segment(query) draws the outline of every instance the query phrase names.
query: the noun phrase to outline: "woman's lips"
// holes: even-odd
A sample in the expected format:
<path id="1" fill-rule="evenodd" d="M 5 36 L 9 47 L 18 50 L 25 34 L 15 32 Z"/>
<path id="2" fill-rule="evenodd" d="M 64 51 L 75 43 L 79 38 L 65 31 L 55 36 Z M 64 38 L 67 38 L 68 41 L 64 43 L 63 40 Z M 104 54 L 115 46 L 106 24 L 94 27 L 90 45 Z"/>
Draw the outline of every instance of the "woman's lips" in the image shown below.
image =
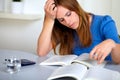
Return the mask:
<path id="1" fill-rule="evenodd" d="M 70 26 L 70 28 L 74 29 L 75 27 L 75 25 L 74 27 L 75 23 L 72 23 Z"/>
<path id="2" fill-rule="evenodd" d="M 73 27 L 74 23 L 69 26 L 72 27 Z"/>

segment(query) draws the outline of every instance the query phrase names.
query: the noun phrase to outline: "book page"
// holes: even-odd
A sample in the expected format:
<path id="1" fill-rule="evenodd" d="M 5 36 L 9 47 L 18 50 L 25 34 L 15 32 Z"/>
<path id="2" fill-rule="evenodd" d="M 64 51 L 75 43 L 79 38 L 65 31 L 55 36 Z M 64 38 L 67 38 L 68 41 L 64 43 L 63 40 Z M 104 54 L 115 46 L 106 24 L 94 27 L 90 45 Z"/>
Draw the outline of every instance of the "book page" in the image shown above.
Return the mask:
<path id="1" fill-rule="evenodd" d="M 89 54 L 88 53 L 84 53 L 82 54 L 75 59 L 74 59 L 72 63 L 78 63 L 88 66 L 86 67 L 91 67 L 95 66 L 104 67 L 106 63 L 106 61 L 102 62 L 104 63 L 98 64 L 99 63 L 95 60 L 91 60 L 89 57 Z"/>
<path id="2" fill-rule="evenodd" d="M 44 61 L 39 64 L 42 65 L 59 65 L 64 66 L 62 65 L 67 65 L 71 64 L 72 60 L 76 58 L 78 56 L 74 55 L 55 55 L 51 57 Z"/>
<path id="3" fill-rule="evenodd" d="M 82 79 L 87 71 L 87 67 L 83 65 L 79 64 L 72 64 L 70 65 L 66 65 L 68 66 L 61 67 L 55 70 L 47 80 L 69 80 L 67 79 L 72 80 L 82 80 Z"/>
<path id="4" fill-rule="evenodd" d="M 100 67 L 93 67 L 89 69 L 87 74 L 86 75 L 85 77 L 84 75 L 84 80 L 120 80 L 120 73 L 119 72 L 108 69 Z"/>

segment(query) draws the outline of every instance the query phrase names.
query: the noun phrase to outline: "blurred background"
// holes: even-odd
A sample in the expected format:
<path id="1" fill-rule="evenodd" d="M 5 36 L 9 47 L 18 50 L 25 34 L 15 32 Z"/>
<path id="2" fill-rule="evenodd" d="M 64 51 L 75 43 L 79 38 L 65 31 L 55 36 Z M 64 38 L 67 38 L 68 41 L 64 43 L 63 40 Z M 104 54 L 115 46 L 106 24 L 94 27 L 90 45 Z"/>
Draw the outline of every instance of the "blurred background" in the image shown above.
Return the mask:
<path id="1" fill-rule="evenodd" d="M 22 8 L 20 12 L 14 13 L 16 12 L 13 12 L 13 5 L 12 3 L 16 1 L 12 0 L 0 0 L 0 49 L 8 49 L 24 51 L 34 53 L 36 54 L 37 42 L 37 40 L 42 29 L 43 22 L 44 16 L 44 5 L 46 0 L 20 0 L 20 2 L 22 2 L 20 7 L 16 9 Z M 120 0 L 78 0 L 80 4 L 83 8 L 85 10 L 89 12 L 96 13 L 94 14 L 107 15 L 111 15 L 112 17 L 116 22 L 117 28 L 120 35 L 120 13 L 119 9 L 120 5 L 119 6 Z"/>

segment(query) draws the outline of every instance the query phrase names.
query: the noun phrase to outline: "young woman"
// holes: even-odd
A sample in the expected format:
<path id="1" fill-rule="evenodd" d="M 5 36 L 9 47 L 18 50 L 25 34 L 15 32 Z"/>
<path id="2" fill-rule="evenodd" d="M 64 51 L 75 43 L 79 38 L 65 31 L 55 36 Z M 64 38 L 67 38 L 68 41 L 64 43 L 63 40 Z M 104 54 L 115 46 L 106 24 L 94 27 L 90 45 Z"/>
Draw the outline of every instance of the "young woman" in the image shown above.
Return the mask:
<path id="1" fill-rule="evenodd" d="M 45 5 L 45 16 L 44 21 L 43 28 L 38 40 L 38 46 L 37 51 L 39 56 L 43 56 L 47 55 L 50 50 L 53 49 L 55 53 L 56 51 L 55 49 L 58 44 L 60 45 L 59 53 L 60 55 L 73 54 L 79 55 L 83 53 L 89 53 L 91 59 L 94 59 L 98 61 L 98 63 L 102 63 L 105 60 L 111 60 L 115 62 L 116 63 L 120 63 L 120 40 L 117 33 L 116 26 L 114 21 L 110 16 L 106 15 L 105 16 L 97 15 L 90 13 L 86 12 L 82 9 L 77 1 L 78 0 L 47 0 L 46 4 Z"/>

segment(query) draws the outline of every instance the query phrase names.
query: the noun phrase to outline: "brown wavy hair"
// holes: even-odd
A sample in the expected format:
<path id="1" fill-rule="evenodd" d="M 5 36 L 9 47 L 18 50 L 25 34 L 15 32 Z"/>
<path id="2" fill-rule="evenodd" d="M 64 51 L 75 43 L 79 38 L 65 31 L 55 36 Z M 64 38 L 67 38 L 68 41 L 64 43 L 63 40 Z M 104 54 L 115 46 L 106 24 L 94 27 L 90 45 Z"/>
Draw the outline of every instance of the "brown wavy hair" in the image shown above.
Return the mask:
<path id="1" fill-rule="evenodd" d="M 92 42 L 91 38 L 90 27 L 89 20 L 89 16 L 88 18 L 89 13 L 85 12 L 81 7 L 77 1 L 78 0 L 53 0 L 55 1 L 55 5 L 58 6 L 63 6 L 63 7 L 68 9 L 77 13 L 79 17 L 79 25 L 77 29 L 75 30 L 69 28 L 63 25 L 56 19 L 55 20 L 54 27 L 52 33 L 52 42 L 54 51 L 56 54 L 56 47 L 59 43 L 60 45 L 59 54 L 62 55 L 68 54 L 72 54 L 72 50 L 74 45 L 74 37 L 73 32 L 76 31 L 78 35 L 81 45 L 81 47 L 86 47 L 90 46 L 91 42 Z"/>

